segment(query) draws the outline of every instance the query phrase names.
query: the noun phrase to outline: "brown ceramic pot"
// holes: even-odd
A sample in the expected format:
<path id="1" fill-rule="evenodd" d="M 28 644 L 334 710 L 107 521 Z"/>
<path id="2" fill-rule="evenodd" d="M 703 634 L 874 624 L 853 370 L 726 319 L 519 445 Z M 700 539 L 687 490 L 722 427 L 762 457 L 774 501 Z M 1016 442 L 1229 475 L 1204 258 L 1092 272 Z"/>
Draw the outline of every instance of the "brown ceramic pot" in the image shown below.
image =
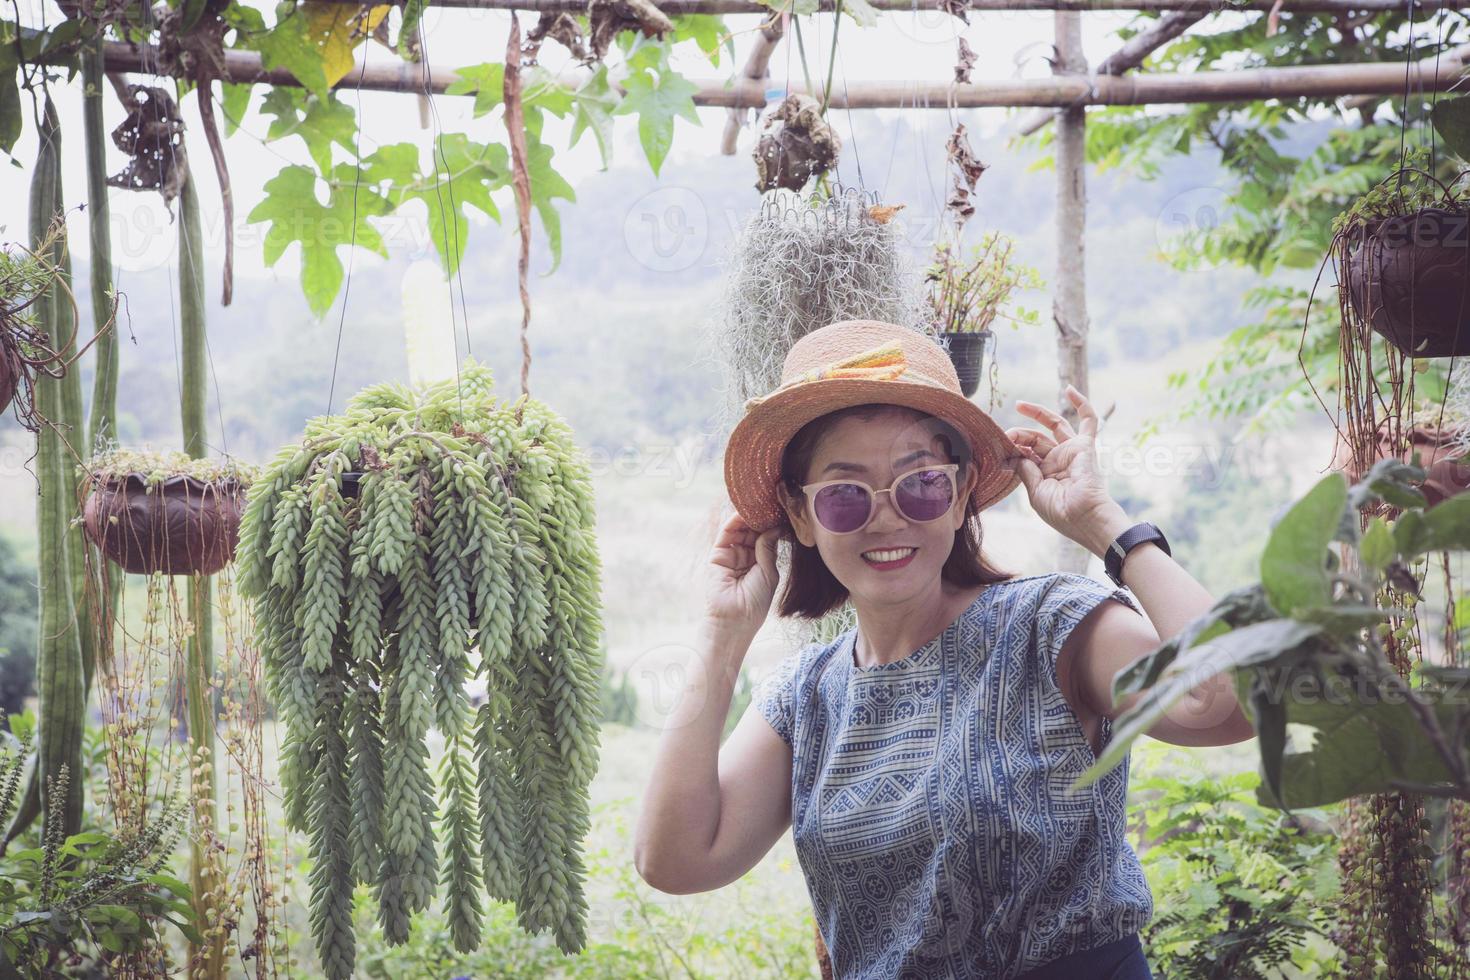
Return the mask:
<path id="1" fill-rule="evenodd" d="M 130 573 L 207 574 L 218 572 L 234 557 L 245 500 L 245 489 L 235 480 L 209 482 L 182 475 L 171 476 L 149 490 L 143 473 L 98 477 L 84 507 L 84 527 L 88 536 L 108 558 Z"/>

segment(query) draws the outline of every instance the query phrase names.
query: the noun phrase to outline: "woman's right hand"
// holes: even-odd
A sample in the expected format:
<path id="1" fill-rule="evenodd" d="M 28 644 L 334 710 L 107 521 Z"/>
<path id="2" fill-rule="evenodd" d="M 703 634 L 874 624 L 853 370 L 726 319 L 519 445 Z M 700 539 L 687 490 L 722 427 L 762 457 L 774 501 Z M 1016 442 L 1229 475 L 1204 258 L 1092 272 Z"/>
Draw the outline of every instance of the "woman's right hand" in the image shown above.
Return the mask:
<path id="1" fill-rule="evenodd" d="M 712 546 L 707 573 L 707 618 L 714 624 L 754 636 L 766 619 L 777 587 L 779 576 L 776 566 L 776 549 L 780 531 L 778 526 L 759 533 L 749 526 L 728 501 L 722 512 L 725 518 Z"/>

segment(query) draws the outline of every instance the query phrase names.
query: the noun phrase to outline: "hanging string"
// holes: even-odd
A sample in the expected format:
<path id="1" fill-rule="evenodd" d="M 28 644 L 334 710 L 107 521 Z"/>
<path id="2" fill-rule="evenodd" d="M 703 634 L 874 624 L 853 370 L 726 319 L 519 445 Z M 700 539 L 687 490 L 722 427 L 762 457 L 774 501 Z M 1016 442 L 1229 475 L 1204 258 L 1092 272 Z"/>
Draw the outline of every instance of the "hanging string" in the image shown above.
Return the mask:
<path id="1" fill-rule="evenodd" d="M 447 261 L 453 256 L 457 273 L 462 260 L 457 229 L 459 214 L 457 209 L 453 212 L 454 224 L 454 252 L 449 251 L 449 221 L 446 215 L 439 177 L 440 161 L 444 161 L 447 182 L 452 186 L 452 174 L 442 151 L 443 131 L 433 91 L 427 37 L 421 17 L 417 27 L 422 70 L 423 93 L 430 110 L 433 138 L 431 149 L 435 195 L 441 223 L 442 253 Z M 454 284 L 451 280 L 448 284 L 450 303 L 451 330 L 454 352 L 457 401 L 460 418 L 465 418 L 458 338 L 458 329 L 454 319 Z M 468 338 L 468 325 L 466 317 L 465 330 Z M 463 292 L 461 288 L 461 301 L 463 304 Z"/>
<path id="2" fill-rule="evenodd" d="M 326 413 L 330 417 L 334 395 L 345 323 L 354 265 L 356 230 L 358 219 L 358 196 L 361 180 L 362 100 L 362 82 L 367 64 L 367 46 L 364 44 L 364 54 L 357 81 L 356 92 L 357 111 L 354 126 L 354 143 L 355 173 L 353 187 L 349 251 L 333 359 Z"/>
<path id="3" fill-rule="evenodd" d="M 849 134 L 853 149 L 854 162 L 857 170 L 859 187 L 865 187 L 862 171 L 855 124 L 853 119 L 851 101 L 848 90 L 844 59 L 836 44 L 836 33 L 834 29 L 834 43 L 833 48 L 834 54 L 840 59 L 843 90 L 846 111 L 849 127 Z"/>
<path id="4" fill-rule="evenodd" d="M 453 226 L 455 254 L 458 259 L 455 264 L 455 279 L 459 286 L 461 318 L 464 328 L 466 354 L 472 356 L 468 314 L 462 275 L 464 257 L 458 231 L 460 213 L 453 186 L 454 174 L 442 149 L 442 121 L 438 113 L 437 102 L 432 93 L 432 60 L 429 56 L 423 23 L 421 18 L 419 24 L 420 45 L 423 56 L 423 74 L 425 87 L 429 92 L 428 102 L 436 133 L 434 146 L 438 156 L 438 162 L 442 163 L 446 174 L 445 186 L 449 197 L 450 211 L 454 218 Z M 453 289 L 451 285 L 451 316 L 453 301 Z"/>

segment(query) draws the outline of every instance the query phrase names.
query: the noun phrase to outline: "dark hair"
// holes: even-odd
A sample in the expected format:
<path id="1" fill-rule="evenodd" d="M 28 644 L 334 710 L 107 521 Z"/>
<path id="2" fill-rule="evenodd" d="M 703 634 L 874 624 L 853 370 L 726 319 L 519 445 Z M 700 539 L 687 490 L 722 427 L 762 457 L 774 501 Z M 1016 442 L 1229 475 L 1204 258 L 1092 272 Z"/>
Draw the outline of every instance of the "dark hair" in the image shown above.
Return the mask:
<path id="1" fill-rule="evenodd" d="M 970 445 L 952 425 L 921 410 L 889 404 L 875 403 L 845 407 L 814 419 L 797 432 L 784 449 L 781 464 L 781 480 L 788 493 L 806 506 L 801 487 L 820 440 L 835 423 L 852 416 L 867 420 L 885 411 L 911 412 L 919 421 L 930 423 L 951 461 L 961 464 L 956 478 L 962 485 L 974 460 Z M 829 570 L 816 547 L 807 547 L 799 541 L 783 506 L 781 537 L 791 543 L 791 565 L 778 608 L 778 616 L 819 619 L 840 606 L 850 594 Z M 967 518 L 954 535 L 953 547 L 943 567 L 942 578 L 962 588 L 1012 579 L 1016 573 L 999 570 L 984 558 L 981 547 L 983 532 L 979 515 L 971 511 L 968 497 L 965 503 Z"/>

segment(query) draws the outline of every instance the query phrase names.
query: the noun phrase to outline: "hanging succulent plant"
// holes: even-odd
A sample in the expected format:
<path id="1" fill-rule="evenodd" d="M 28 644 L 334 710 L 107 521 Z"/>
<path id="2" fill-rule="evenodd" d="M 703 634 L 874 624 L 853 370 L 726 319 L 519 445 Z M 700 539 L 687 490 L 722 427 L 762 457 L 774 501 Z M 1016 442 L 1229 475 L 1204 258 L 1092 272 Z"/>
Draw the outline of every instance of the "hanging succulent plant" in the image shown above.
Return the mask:
<path id="1" fill-rule="evenodd" d="M 589 828 L 588 788 L 597 766 L 601 669 L 600 571 L 591 480 L 567 426 L 550 408 L 524 397 L 511 406 L 494 402 L 490 370 L 469 363 L 458 380 L 418 390 L 387 383 L 359 392 L 342 415 L 312 419 L 303 445 L 284 448 L 252 489 L 241 531 L 240 582 L 254 601 L 267 679 L 288 731 L 280 762 L 288 822 L 311 836 L 312 928 L 327 976 L 348 977 L 355 957 L 350 915 L 353 885 L 372 885 L 388 942 L 406 942 L 412 914 L 427 908 L 439 883 L 456 947 L 467 952 L 480 944 L 481 887 L 494 899 L 514 902 L 521 927 L 534 934 L 550 928 L 560 949 L 572 953 L 586 945 L 582 842 Z M 436 806 L 426 738 L 432 726 L 445 738 Z M 476 710 L 464 688 L 471 675 L 483 676 L 488 694 Z"/>

